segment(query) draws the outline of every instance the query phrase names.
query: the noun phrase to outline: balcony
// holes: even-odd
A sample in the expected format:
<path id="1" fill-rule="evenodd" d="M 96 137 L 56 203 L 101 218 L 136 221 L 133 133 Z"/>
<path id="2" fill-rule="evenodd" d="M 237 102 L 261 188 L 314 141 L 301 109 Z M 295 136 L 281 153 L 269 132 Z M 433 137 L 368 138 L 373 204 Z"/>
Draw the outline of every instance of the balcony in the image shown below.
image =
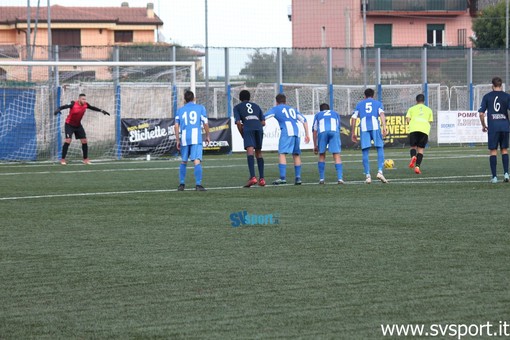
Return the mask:
<path id="1" fill-rule="evenodd" d="M 366 2 L 367 15 L 371 16 L 390 15 L 401 15 L 403 14 L 416 16 L 427 15 L 456 16 L 465 13 L 468 9 L 468 3 L 466 0 L 361 0 L 361 7 L 364 1 Z"/>

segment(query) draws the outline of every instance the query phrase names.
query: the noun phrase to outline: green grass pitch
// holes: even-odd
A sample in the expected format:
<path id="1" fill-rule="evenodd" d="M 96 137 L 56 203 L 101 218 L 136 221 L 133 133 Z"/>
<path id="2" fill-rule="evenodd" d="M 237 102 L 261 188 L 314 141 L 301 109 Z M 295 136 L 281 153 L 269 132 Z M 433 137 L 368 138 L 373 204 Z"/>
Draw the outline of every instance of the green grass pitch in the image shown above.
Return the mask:
<path id="1" fill-rule="evenodd" d="M 420 176 L 408 169 L 408 149 L 386 149 L 386 158 L 394 159 L 397 169 L 385 171 L 389 184 L 378 183 L 373 170 L 373 185 L 364 185 L 360 151 L 343 152 L 345 186 L 336 185 L 331 156 L 327 159 L 326 185 L 318 186 L 317 157 L 308 151 L 303 154 L 303 186 L 294 185 L 241 188 L 248 178 L 245 155 L 205 156 L 203 183 L 208 192 L 177 192 L 179 160 L 99 162 L 86 166 L 74 159 L 65 167 L 55 164 L 0 164 L 0 339 L 57 338 L 330 338 L 361 339 L 382 338 L 380 324 L 479 324 L 510 319 L 510 236 L 509 219 L 510 183 L 502 182 L 501 159 L 498 155 L 499 184 L 491 184 L 486 147 L 427 148 Z M 230 214 L 245 210 L 250 214 L 278 216 L 278 224 L 231 227 Z M 277 177 L 277 154 L 265 153 L 266 177 L 269 183 Z M 187 188 L 194 188 L 193 169 L 188 168 Z M 287 177 L 292 181 L 294 170 L 290 164 Z M 377 152 L 370 151 L 373 169 Z"/>

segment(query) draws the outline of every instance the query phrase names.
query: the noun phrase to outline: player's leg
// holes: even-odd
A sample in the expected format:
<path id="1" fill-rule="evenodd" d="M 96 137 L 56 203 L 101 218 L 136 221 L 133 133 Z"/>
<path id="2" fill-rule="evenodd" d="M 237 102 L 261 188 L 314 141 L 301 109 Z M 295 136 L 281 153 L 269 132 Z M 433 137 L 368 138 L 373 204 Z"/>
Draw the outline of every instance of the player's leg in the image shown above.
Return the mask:
<path id="1" fill-rule="evenodd" d="M 417 158 L 417 147 L 416 132 L 411 132 L 409 136 L 410 148 L 410 156 L 411 158 L 409 164 L 409 168 L 414 168 L 416 164 Z"/>
<path id="2" fill-rule="evenodd" d="M 182 159 L 179 169 L 179 183 L 178 191 L 183 191 L 185 187 L 186 170 L 187 164 L 189 158 L 190 150 L 190 146 L 181 146 L 181 151 L 180 149 L 181 155 L 181 161 Z"/>
<path id="3" fill-rule="evenodd" d="M 243 135 L 244 141 L 244 147 L 246 151 L 247 155 L 247 161 L 249 172 L 250 177 L 249 178 L 251 179 L 255 177 L 255 170 L 254 166 L 255 162 L 254 149 L 255 145 L 254 136 L 254 132 L 256 131 L 249 130 L 245 130 Z"/>
<path id="4" fill-rule="evenodd" d="M 88 157 L 88 144 L 85 131 L 83 127 L 83 126 L 80 125 L 80 127 L 75 128 L 75 135 L 76 139 L 80 139 L 81 145 L 82 146 L 83 162 L 85 164 L 90 164 L 90 161 Z"/>
<path id="5" fill-rule="evenodd" d="M 497 132 L 491 132 L 489 129 L 488 134 L 488 142 L 489 156 L 489 160 L 491 172 L 492 179 L 491 180 L 492 183 L 497 183 L 497 150 L 499 142 L 499 133 Z"/>
<path id="6" fill-rule="evenodd" d="M 337 182 L 338 184 L 342 184 L 344 183 L 343 178 L 343 166 L 340 153 L 333 153 L 333 157 L 335 165 L 335 169 L 337 173 Z"/>
<path id="7" fill-rule="evenodd" d="M 202 185 L 202 182 L 203 172 L 201 163 L 203 151 L 202 143 L 198 143 L 200 144 L 195 144 L 191 145 L 190 150 L 190 159 L 193 160 L 194 164 L 194 174 L 196 186 L 196 190 L 199 191 L 205 191 L 205 189 Z"/>
<path id="8" fill-rule="evenodd" d="M 255 176 L 255 163 L 254 148 L 253 146 L 249 146 L 247 147 L 246 148 L 247 156 L 247 160 L 249 171 L 249 176 L 250 176 L 248 181 L 245 185 L 244 187 L 250 187 L 258 182 Z"/>
<path id="9" fill-rule="evenodd" d="M 340 154 L 341 152 L 341 144 L 340 137 L 339 133 L 335 132 L 328 132 L 328 146 L 329 150 L 333 155 L 335 169 L 337 173 L 337 184 L 343 184 L 343 167 Z"/>
<path id="10" fill-rule="evenodd" d="M 417 132 L 417 139 L 416 143 L 417 149 L 416 163 L 415 165 L 414 172 L 417 174 L 421 174 L 421 170 L 420 169 L 424 155 L 424 151 L 427 143 L 428 143 L 428 135 L 426 134 L 421 132 Z"/>
<path id="11" fill-rule="evenodd" d="M 302 164 L 300 154 L 301 156 L 300 143 L 300 138 L 298 137 L 293 137 L 294 141 L 294 145 L 292 154 L 293 154 L 294 167 L 295 171 L 295 185 L 301 185 L 302 181 L 301 180 L 301 166 Z"/>
<path id="12" fill-rule="evenodd" d="M 373 132 L 374 144 L 375 148 L 376 146 L 377 154 L 378 170 L 377 177 L 382 183 L 386 183 L 388 182 L 384 176 L 383 173 L 385 156 L 384 158 L 384 142 L 381 130 L 377 130 Z"/>
<path id="13" fill-rule="evenodd" d="M 65 136 L 64 143 L 62 147 L 62 152 L 60 162 L 63 166 L 67 164 L 65 160 L 67 155 L 68 149 L 72 141 L 72 136 L 74 133 L 74 129 L 71 125 L 65 124 Z"/>
<path id="14" fill-rule="evenodd" d="M 325 184 L 325 152 L 321 153 L 319 153 L 318 164 L 319 180 L 319 184 Z"/>
<path id="15" fill-rule="evenodd" d="M 255 149 L 255 156 L 257 161 L 257 165 L 259 173 L 259 180 L 258 182 L 259 186 L 265 186 L 264 169 L 264 160 L 261 149 Z"/>
<path id="16" fill-rule="evenodd" d="M 508 153 L 509 141 L 509 137 L 510 133 L 506 132 L 502 132 L 500 138 L 500 145 L 502 161 L 504 173 L 504 179 L 505 183 L 510 181 L 510 177 L 508 172 L 509 170 L 509 157 Z"/>
<path id="17" fill-rule="evenodd" d="M 292 153 L 293 147 L 293 142 L 292 137 L 285 136 L 281 136 L 279 140 L 278 152 L 279 154 L 279 162 L 278 166 L 279 170 L 279 179 L 272 181 L 274 185 L 282 184 L 286 184 L 286 169 L 287 165 L 286 156 L 287 154 Z"/>
<path id="18" fill-rule="evenodd" d="M 319 183 L 320 184 L 324 184 L 325 182 L 325 155 L 328 141 L 327 138 L 327 134 L 324 132 L 318 135 L 317 145 L 318 149 L 319 157 L 318 161 Z"/>
<path id="19" fill-rule="evenodd" d="M 369 162 L 369 152 L 370 148 L 369 147 L 367 148 L 362 149 L 362 160 L 364 171 L 365 176 L 366 174 L 366 183 L 369 184 L 371 183 L 370 167 Z"/>

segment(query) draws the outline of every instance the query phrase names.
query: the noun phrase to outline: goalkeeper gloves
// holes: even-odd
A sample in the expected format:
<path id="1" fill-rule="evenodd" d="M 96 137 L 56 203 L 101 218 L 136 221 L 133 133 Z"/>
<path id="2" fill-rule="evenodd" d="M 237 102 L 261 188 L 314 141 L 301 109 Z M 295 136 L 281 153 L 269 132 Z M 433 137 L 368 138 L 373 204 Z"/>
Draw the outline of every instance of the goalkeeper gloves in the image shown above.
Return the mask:
<path id="1" fill-rule="evenodd" d="M 60 110 L 58 110 L 54 112 L 54 115 L 60 114 L 61 113 Z"/>
<path id="2" fill-rule="evenodd" d="M 100 111 L 105 115 L 111 116 L 110 115 L 107 111 L 103 110 Z"/>

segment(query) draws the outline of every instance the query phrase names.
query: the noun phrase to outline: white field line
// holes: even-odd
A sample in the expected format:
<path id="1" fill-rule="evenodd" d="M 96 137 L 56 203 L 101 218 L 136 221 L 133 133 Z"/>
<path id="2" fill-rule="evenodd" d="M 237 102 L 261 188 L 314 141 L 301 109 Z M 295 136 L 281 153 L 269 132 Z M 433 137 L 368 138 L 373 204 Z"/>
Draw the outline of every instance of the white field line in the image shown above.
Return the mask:
<path id="1" fill-rule="evenodd" d="M 135 168 L 113 169 L 93 169 L 93 164 L 107 164 L 105 163 L 94 163 L 91 165 L 86 165 L 87 169 L 85 170 L 72 170 L 38 171 L 12 172 L 0 173 L 0 176 L 36 175 L 39 174 L 73 174 L 77 173 L 112 172 L 150 171 L 179 170 L 179 167 L 172 164 L 168 167 L 145 167 Z M 485 155 L 458 155 L 454 156 L 444 156 L 436 157 L 432 156 L 426 158 L 427 161 L 431 160 L 450 159 L 458 159 L 473 158 L 488 157 Z M 214 168 L 223 168 L 246 167 L 246 159 L 240 159 L 242 160 L 241 164 L 215 165 L 207 165 L 207 161 L 203 163 L 203 169 Z M 361 159 L 353 160 L 347 160 L 343 159 L 341 163 L 352 163 L 361 162 Z M 396 158 L 393 160 L 407 162 L 409 158 Z M 302 162 L 303 165 L 315 165 L 317 162 Z M 265 166 L 275 166 L 279 163 L 265 163 Z M 193 164 L 189 161 L 188 168 L 193 168 Z M 57 169 L 61 169 L 64 167 L 58 164 Z M 75 164 L 78 166 L 85 167 L 85 165 L 79 164 Z M 29 164 L 25 167 L 31 167 Z M 71 166 L 67 165 L 66 168 Z M 317 156 L 313 157 L 317 159 Z M 147 161 L 143 162 L 147 164 Z"/>
<path id="2" fill-rule="evenodd" d="M 394 184 L 403 185 L 434 184 L 447 184 L 486 183 L 490 185 L 488 178 L 491 176 L 483 175 L 472 175 L 470 176 L 456 176 L 434 177 L 415 179 L 402 179 L 388 180 L 391 182 L 387 184 L 382 184 L 375 180 L 373 185 L 390 185 Z M 178 189 L 153 189 L 151 190 L 114 191 L 102 192 L 78 193 L 38 195 L 22 196 L 8 197 L 0 197 L 0 201 L 38 199 L 43 199 L 69 197 L 86 197 L 99 196 L 124 195 L 146 193 L 161 193 L 176 192 Z M 238 186 L 229 186 L 227 187 L 208 187 L 207 191 L 234 190 L 264 190 L 260 187 L 253 187 L 248 189 Z M 343 185 L 367 185 L 362 181 L 349 181 Z M 292 184 L 286 184 L 284 185 L 268 185 L 267 188 L 273 188 L 291 186 L 295 186 Z M 478 180 L 457 180 L 463 178 L 485 178 Z M 332 182 L 333 183 L 328 183 L 325 185 L 334 185 L 340 188 L 342 186 Z M 304 183 L 301 185 L 318 185 L 318 183 Z M 194 191 L 194 189 L 186 189 L 186 191 Z"/>

